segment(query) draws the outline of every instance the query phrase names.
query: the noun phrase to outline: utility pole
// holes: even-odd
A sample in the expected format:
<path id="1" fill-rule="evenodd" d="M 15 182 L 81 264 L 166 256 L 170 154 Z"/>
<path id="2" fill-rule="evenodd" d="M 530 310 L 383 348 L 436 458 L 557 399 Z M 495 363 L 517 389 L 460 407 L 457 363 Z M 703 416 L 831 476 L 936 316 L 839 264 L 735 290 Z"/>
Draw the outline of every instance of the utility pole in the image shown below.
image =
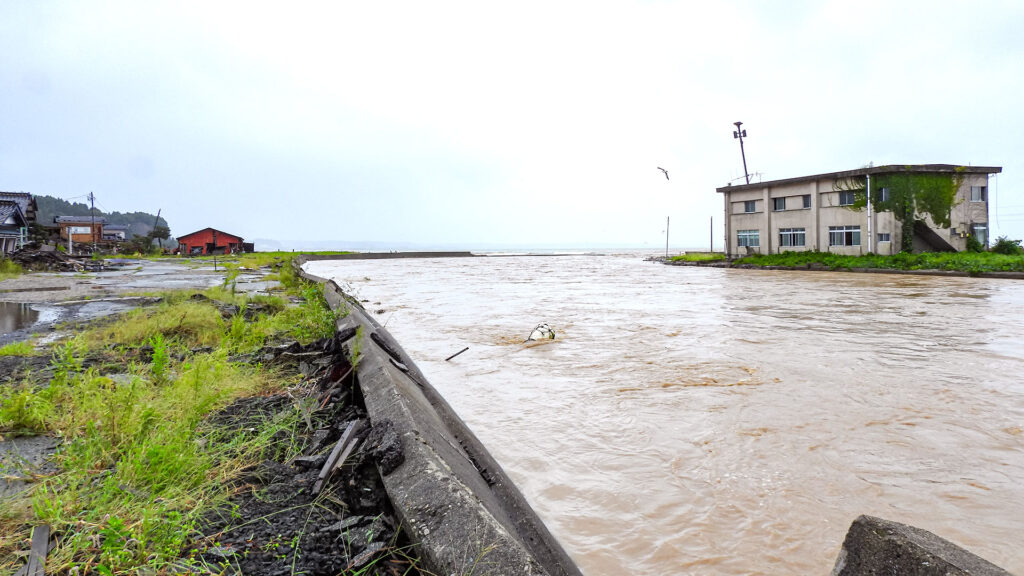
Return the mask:
<path id="1" fill-rule="evenodd" d="M 746 130 L 741 128 L 742 122 L 738 121 L 734 123 L 736 129 L 733 133 L 734 139 L 739 139 L 741 150 L 741 155 L 743 159 L 744 175 L 745 173 L 746 184 L 750 184 L 749 173 L 748 174 L 745 158 L 745 153 L 743 143 L 743 138 L 747 136 Z"/>
<path id="2" fill-rule="evenodd" d="M 710 217 L 710 234 L 709 239 L 710 249 L 709 251 L 713 253 L 714 252 L 713 247 L 713 238 L 714 234 L 713 229 L 713 217 L 714 216 Z"/>
<path id="3" fill-rule="evenodd" d="M 665 255 L 666 259 L 668 258 L 669 248 L 669 226 L 670 218 L 668 215 L 666 218 L 666 242 Z"/>
<path id="4" fill-rule="evenodd" d="M 95 254 L 97 240 L 96 236 L 95 219 L 95 210 L 94 203 L 95 197 L 92 191 L 90 191 L 89 196 L 91 216 L 92 220 L 92 224 L 90 230 L 90 234 L 92 242 L 92 250 Z"/>
<path id="5" fill-rule="evenodd" d="M 158 209 L 158 213 L 155 220 L 153 228 L 155 232 L 158 225 L 162 209 Z M 158 237 L 157 237 L 159 248 L 160 246 L 161 254 L 162 252 L 162 240 Z"/>
<path id="6" fill-rule="evenodd" d="M 872 220 L 871 183 L 870 174 L 866 174 L 866 197 L 867 205 L 866 203 L 867 221 L 867 245 L 869 253 L 873 253 L 873 233 Z"/>

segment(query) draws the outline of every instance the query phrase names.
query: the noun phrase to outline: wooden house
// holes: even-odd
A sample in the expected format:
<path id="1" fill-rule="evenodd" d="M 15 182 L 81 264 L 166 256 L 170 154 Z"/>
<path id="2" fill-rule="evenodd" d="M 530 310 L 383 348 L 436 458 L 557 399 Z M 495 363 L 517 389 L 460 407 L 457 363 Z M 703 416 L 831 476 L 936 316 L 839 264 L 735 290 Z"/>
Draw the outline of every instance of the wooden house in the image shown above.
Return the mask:
<path id="1" fill-rule="evenodd" d="M 54 223 L 59 227 L 61 240 L 65 242 L 70 238 L 72 242 L 92 244 L 101 242 L 103 239 L 103 229 L 107 219 L 103 217 L 81 216 L 55 216 Z"/>
<path id="2" fill-rule="evenodd" d="M 19 204 L 12 201 L 0 201 L 0 257 L 11 253 L 23 247 L 27 239 L 28 221 L 24 215 Z"/>

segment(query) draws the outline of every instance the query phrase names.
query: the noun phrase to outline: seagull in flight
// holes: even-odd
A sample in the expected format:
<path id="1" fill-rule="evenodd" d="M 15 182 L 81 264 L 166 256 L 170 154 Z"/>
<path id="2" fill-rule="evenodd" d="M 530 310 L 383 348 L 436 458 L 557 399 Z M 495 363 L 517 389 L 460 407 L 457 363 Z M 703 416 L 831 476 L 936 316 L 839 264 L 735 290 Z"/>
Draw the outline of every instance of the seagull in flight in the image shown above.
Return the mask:
<path id="1" fill-rule="evenodd" d="M 657 167 L 657 169 L 663 172 L 667 180 L 669 180 L 669 176 L 667 170 L 663 169 L 665 168 Z"/>

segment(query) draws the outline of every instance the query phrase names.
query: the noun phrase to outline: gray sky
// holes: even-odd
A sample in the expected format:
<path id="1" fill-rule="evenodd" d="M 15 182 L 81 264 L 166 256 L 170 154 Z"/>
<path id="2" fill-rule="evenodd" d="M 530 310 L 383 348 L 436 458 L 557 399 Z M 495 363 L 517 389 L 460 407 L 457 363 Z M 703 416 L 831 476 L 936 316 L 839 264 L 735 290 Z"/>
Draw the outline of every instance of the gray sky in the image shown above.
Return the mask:
<path id="1" fill-rule="evenodd" d="M 0 189 L 73 198 L 93 191 L 104 210 L 163 212 L 176 235 L 212 226 L 252 239 L 381 241 L 464 245 L 499 244 L 664 246 L 665 216 L 671 216 L 672 247 L 706 247 L 713 215 L 717 248 L 721 249 L 722 200 L 714 188 L 743 178 L 733 121 L 745 122 L 748 168 L 767 180 L 891 163 L 941 163 L 1003 166 L 1005 172 L 992 182 L 992 233 L 1024 238 L 1024 116 L 1020 111 L 1024 85 L 1024 2 L 463 2 L 57 2 L 8 0 L 0 3 Z"/>

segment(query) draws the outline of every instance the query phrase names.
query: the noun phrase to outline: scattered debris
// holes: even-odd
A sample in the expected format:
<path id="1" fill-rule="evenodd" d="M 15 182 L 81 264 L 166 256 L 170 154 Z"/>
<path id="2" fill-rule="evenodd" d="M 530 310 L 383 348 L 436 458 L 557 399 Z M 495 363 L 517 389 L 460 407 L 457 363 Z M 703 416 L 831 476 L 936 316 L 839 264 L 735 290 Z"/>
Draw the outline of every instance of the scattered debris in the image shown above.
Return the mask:
<path id="1" fill-rule="evenodd" d="M 105 260 L 94 260 L 83 258 L 70 257 L 63 253 L 55 250 L 36 249 L 24 248 L 13 253 L 9 258 L 27 270 L 38 271 L 72 272 L 93 271 L 101 271 L 105 269 Z"/>
<path id="2" fill-rule="evenodd" d="M 541 323 L 535 327 L 526 340 L 525 342 L 551 339 L 551 340 L 555 339 L 555 333 L 547 323 Z"/>
<path id="3" fill-rule="evenodd" d="M 445 361 L 449 361 L 463 353 L 469 349 L 468 345 L 467 347 L 466 347 L 445 359 Z"/>

